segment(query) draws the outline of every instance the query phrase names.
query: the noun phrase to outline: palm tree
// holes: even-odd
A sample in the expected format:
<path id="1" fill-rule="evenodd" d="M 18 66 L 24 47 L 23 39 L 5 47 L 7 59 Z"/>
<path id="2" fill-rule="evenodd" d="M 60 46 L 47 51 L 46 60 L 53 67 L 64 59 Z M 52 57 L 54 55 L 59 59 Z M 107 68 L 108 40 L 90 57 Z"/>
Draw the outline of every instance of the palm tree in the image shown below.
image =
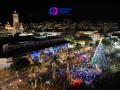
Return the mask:
<path id="1" fill-rule="evenodd" d="M 69 65 L 72 61 L 71 56 L 70 58 L 70 54 L 67 54 L 66 62 L 67 70 L 67 74 L 69 74 Z"/>
<path id="2" fill-rule="evenodd" d="M 41 64 L 38 59 L 34 59 L 36 60 L 33 60 L 33 64 L 30 65 L 30 66 L 32 69 L 32 73 L 34 73 L 35 79 L 35 85 L 34 85 L 36 89 L 37 85 L 36 72 L 36 68 L 37 66 L 40 70 L 41 68 Z"/>
<path id="3" fill-rule="evenodd" d="M 51 70 L 55 69 L 53 67 L 54 64 L 55 66 L 58 60 L 56 59 L 60 58 L 56 55 L 54 55 L 53 58 L 50 63 L 51 65 Z"/>
<path id="4" fill-rule="evenodd" d="M 67 78 L 65 84 L 66 87 L 68 87 L 71 82 L 69 74 L 69 64 L 70 64 L 72 60 L 70 56 L 68 55 L 70 54 L 67 54 L 66 61 L 66 74 Z"/>
<path id="5" fill-rule="evenodd" d="M 50 72 L 51 72 L 51 82 L 52 82 L 51 84 L 53 83 L 53 79 L 55 79 L 55 71 L 56 71 L 55 68 L 56 68 L 56 61 L 58 61 L 57 59 L 58 59 L 58 56 L 56 55 L 53 56 L 53 59 L 51 60 L 50 65 L 51 66 L 51 71 Z M 54 65 L 55 65 L 55 66 Z M 54 67 L 53 67 L 54 66 Z"/>
<path id="6" fill-rule="evenodd" d="M 31 69 L 32 69 L 32 73 L 36 73 L 36 68 L 37 66 L 40 70 L 41 68 L 41 61 L 40 63 L 38 59 L 34 60 L 33 59 L 33 64 L 30 65 Z"/>

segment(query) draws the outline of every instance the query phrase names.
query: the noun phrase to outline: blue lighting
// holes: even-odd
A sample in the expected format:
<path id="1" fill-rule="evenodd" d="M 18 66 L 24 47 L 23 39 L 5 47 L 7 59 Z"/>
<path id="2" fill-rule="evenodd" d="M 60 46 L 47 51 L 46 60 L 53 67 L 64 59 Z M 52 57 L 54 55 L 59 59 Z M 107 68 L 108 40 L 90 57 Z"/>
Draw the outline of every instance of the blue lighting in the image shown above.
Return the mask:
<path id="1" fill-rule="evenodd" d="M 48 50 L 48 53 L 52 52 L 49 48 Z"/>
<path id="2" fill-rule="evenodd" d="M 53 50 L 55 51 L 58 50 L 58 46 L 54 46 Z"/>
<path id="3" fill-rule="evenodd" d="M 61 48 L 64 49 L 65 48 L 65 44 L 61 45 Z"/>
<path id="4" fill-rule="evenodd" d="M 32 52 L 31 55 L 33 60 L 37 59 L 35 58 L 40 58 L 40 56 L 41 52 L 35 51 L 36 52 Z"/>

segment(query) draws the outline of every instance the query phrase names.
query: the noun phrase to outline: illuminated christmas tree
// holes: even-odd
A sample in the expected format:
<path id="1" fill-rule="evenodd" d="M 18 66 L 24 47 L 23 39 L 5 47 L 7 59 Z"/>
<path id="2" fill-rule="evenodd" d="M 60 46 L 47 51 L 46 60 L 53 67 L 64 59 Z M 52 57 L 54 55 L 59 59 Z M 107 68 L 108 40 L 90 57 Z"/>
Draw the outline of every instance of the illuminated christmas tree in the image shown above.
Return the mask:
<path id="1" fill-rule="evenodd" d="M 107 68 L 107 61 L 105 55 L 105 54 L 102 43 L 101 44 L 101 40 L 98 45 L 92 58 L 91 63 L 94 68 L 95 66 L 97 70 L 106 70 Z"/>

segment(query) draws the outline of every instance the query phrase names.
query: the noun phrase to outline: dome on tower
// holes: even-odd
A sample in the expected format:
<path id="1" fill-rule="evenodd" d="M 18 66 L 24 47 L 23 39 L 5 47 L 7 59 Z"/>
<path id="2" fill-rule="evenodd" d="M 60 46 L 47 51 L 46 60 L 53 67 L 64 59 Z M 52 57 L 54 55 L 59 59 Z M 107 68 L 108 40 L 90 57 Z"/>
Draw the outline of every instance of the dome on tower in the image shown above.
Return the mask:
<path id="1" fill-rule="evenodd" d="M 16 14 L 16 11 L 14 11 L 14 14 Z"/>
<path id="2" fill-rule="evenodd" d="M 8 21 L 6 25 L 5 23 L 5 29 L 11 29 L 12 28 L 9 22 Z"/>
<path id="3" fill-rule="evenodd" d="M 20 29 L 23 29 L 23 25 L 24 24 L 20 23 Z"/>

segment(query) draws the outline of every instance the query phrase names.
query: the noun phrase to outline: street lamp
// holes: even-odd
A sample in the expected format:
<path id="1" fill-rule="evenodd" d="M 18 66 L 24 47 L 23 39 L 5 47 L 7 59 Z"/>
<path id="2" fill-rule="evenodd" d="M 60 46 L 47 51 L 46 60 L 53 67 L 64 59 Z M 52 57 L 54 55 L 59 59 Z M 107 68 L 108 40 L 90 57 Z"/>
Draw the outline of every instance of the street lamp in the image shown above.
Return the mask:
<path id="1" fill-rule="evenodd" d="M 22 82 L 21 78 L 20 80 L 19 78 L 19 82 Z"/>
<path id="2" fill-rule="evenodd" d="M 36 74 L 34 72 L 33 76 L 35 77 L 35 83 L 34 87 L 36 88 L 37 87 L 37 83 Z"/>

